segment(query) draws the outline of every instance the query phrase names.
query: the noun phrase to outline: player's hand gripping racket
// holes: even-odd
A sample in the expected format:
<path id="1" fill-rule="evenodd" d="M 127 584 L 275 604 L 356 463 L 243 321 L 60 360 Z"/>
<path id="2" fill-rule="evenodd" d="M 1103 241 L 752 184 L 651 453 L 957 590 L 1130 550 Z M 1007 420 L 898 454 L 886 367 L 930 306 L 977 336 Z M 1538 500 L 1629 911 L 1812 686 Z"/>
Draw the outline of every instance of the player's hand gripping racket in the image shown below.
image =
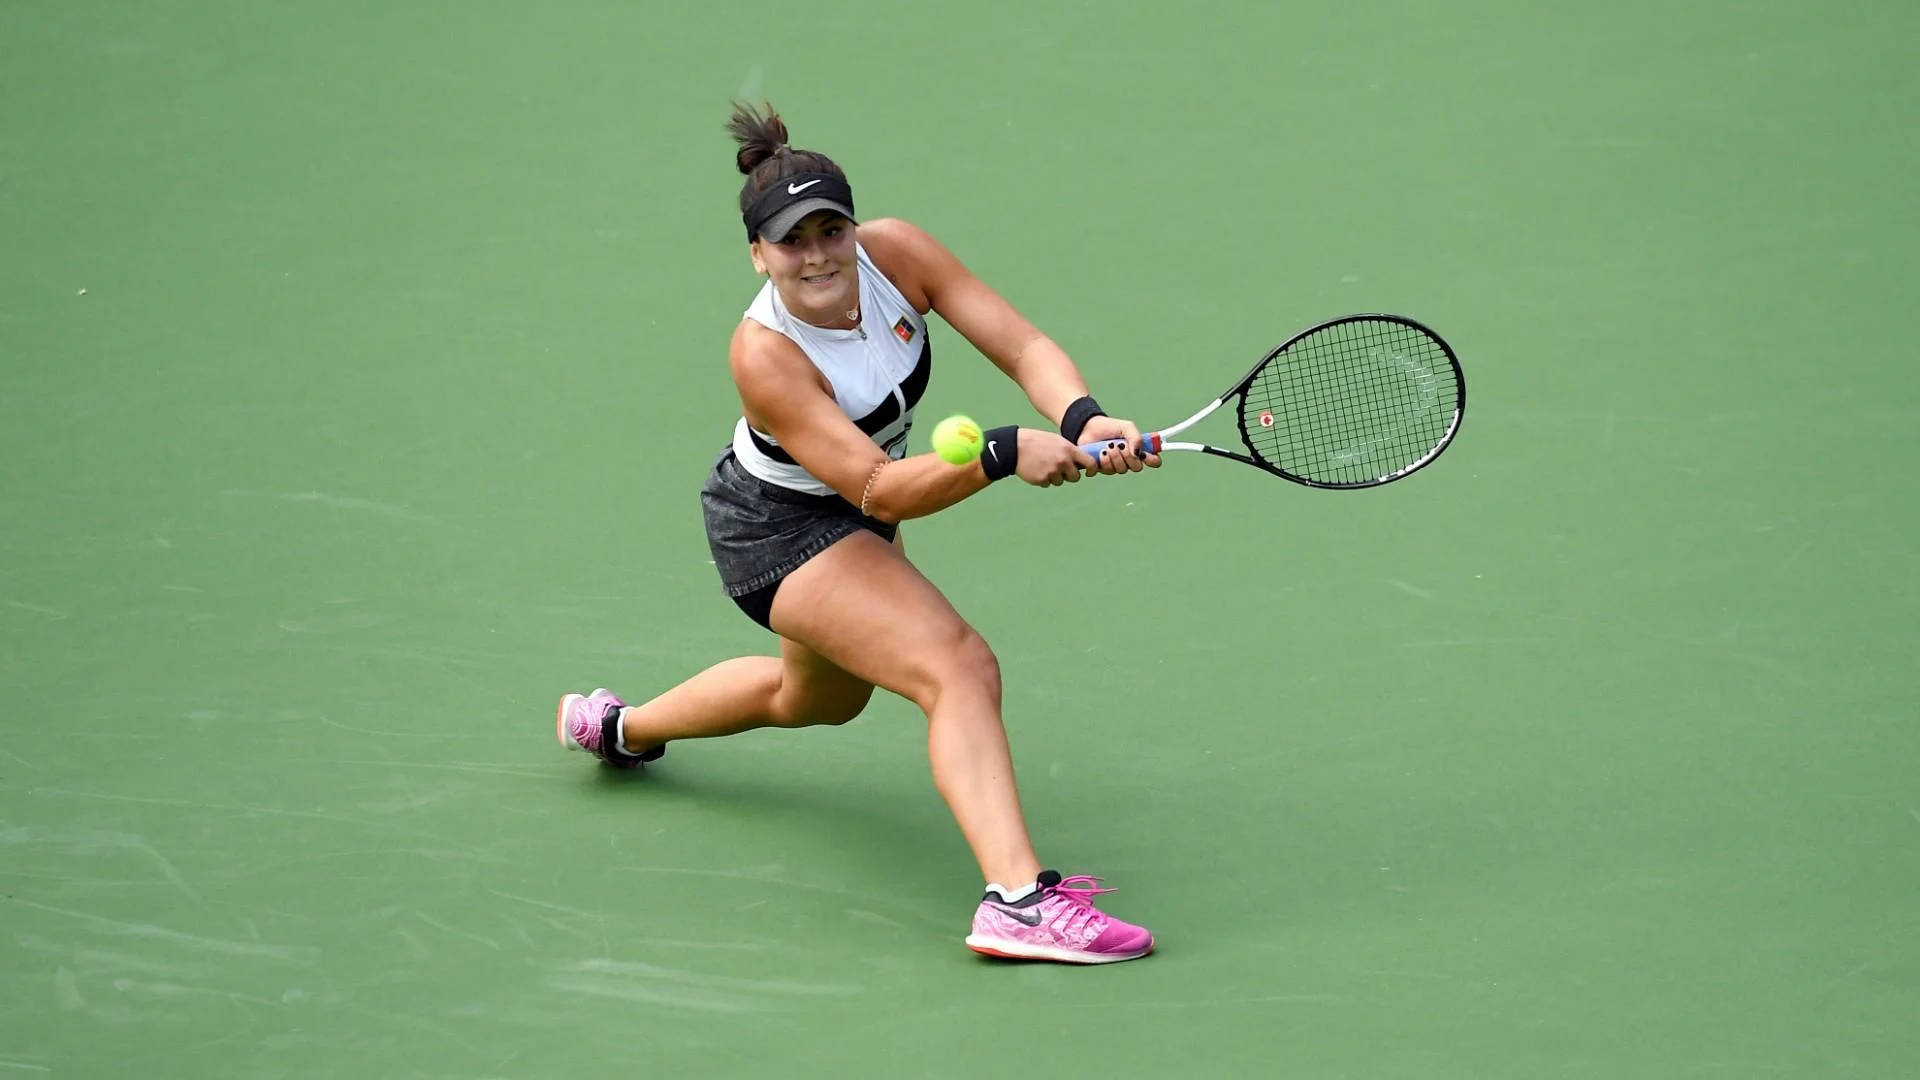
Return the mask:
<path id="1" fill-rule="evenodd" d="M 1403 478 L 1434 460 L 1455 439 L 1465 407 L 1464 378 L 1455 353 L 1434 331 L 1408 318 L 1384 314 L 1355 314 L 1329 321 L 1301 332 L 1271 351 L 1232 388 L 1182 423 L 1143 435 L 1141 452 L 1197 451 L 1247 463 L 1308 487 L 1345 489 L 1373 487 Z M 1231 401 L 1236 401 L 1243 453 L 1201 443 L 1168 441 Z M 1122 444 L 1111 439 L 1080 446 L 1089 456 Z"/>

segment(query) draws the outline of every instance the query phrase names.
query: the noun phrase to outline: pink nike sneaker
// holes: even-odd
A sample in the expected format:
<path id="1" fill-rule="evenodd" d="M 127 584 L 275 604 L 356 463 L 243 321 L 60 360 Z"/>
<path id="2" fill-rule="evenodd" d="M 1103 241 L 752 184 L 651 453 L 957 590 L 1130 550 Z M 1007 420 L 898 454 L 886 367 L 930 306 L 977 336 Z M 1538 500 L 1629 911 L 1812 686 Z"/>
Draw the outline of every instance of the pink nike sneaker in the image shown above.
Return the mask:
<path id="1" fill-rule="evenodd" d="M 989 956 L 1083 964 L 1111 963 L 1143 957 L 1154 949 L 1154 938 L 1146 928 L 1121 921 L 1095 908 L 1092 897 L 1115 890 L 1096 888 L 1099 878 L 1080 876 L 1064 878 L 1050 869 L 1039 875 L 1037 891 L 1012 904 L 990 889 L 977 908 L 966 944 L 976 952 Z"/>
<path id="2" fill-rule="evenodd" d="M 645 762 L 654 761 L 664 755 L 665 746 L 655 747 L 639 755 L 628 754 L 619 745 L 618 716 L 625 703 L 608 689 L 601 688 L 586 696 L 571 692 L 560 699 L 556 723 L 556 734 L 561 744 L 568 749 L 589 752 L 607 764 L 622 768 L 634 768 Z"/>

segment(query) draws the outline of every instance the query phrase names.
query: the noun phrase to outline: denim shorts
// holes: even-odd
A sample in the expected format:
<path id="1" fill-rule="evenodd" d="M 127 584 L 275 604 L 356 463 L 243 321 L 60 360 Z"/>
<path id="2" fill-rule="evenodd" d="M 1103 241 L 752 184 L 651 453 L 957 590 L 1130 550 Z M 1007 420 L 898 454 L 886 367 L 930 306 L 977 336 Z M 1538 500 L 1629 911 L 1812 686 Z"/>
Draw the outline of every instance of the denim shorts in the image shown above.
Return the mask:
<path id="1" fill-rule="evenodd" d="M 771 485 L 747 472 L 728 447 L 716 461 L 700 491 L 708 545 L 725 592 L 752 619 L 766 629 L 775 591 L 786 576 L 839 540 L 864 528 L 892 544 L 898 528 L 863 514 L 838 494 L 816 495 Z"/>

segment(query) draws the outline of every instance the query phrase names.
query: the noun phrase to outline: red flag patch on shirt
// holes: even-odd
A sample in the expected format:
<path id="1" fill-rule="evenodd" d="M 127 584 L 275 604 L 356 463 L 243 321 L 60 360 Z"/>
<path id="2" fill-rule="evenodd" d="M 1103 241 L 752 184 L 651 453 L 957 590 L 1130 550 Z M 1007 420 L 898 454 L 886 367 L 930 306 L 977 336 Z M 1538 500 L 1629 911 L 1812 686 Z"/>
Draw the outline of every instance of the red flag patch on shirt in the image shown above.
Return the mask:
<path id="1" fill-rule="evenodd" d="M 906 316 L 902 316 L 893 326 L 893 332 L 905 343 L 910 343 L 917 330 Z"/>

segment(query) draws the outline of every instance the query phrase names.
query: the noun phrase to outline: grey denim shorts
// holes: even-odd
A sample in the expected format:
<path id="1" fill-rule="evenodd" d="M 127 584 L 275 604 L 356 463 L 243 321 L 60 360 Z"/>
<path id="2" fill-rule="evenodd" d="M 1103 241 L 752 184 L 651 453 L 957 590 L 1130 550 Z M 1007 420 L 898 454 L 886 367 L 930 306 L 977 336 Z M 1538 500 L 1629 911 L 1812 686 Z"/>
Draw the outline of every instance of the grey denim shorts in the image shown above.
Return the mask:
<path id="1" fill-rule="evenodd" d="M 863 514 L 840 495 L 812 495 L 769 484 L 747 472 L 728 447 L 716 461 L 700 491 L 704 522 L 712 558 L 724 589 L 756 623 L 766 627 L 774 591 L 786 576 L 835 542 L 864 528 L 892 544 L 898 529 Z"/>

